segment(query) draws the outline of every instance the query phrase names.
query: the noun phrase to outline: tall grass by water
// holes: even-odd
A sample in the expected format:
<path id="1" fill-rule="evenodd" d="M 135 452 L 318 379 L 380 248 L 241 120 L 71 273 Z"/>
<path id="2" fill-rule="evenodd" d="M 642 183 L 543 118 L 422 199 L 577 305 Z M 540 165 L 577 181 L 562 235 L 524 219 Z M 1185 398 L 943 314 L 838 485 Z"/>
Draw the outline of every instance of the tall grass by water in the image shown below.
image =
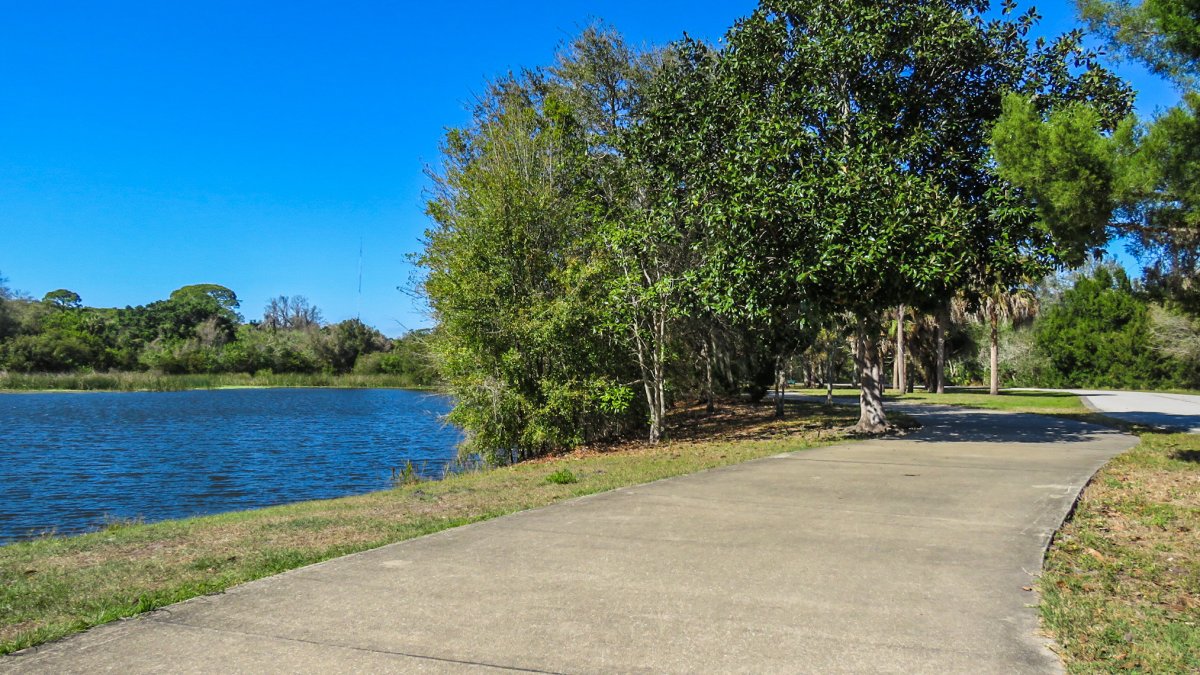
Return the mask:
<path id="1" fill-rule="evenodd" d="M 236 373 L 175 375 L 151 372 L 77 373 L 0 373 L 0 391 L 176 391 L 246 387 L 272 388 L 277 387 L 378 388 L 416 388 L 407 375 L 371 374 L 342 374 L 264 373 L 254 374 Z"/>

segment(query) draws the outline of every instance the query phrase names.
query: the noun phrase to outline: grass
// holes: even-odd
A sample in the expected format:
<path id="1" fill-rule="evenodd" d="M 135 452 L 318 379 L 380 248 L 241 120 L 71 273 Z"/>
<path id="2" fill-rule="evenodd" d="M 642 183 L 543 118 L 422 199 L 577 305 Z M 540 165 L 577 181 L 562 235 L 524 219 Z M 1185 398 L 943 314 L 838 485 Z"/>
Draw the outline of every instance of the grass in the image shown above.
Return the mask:
<path id="1" fill-rule="evenodd" d="M 347 374 L 308 374 L 292 373 L 251 375 L 243 373 L 180 375 L 171 375 L 149 372 L 77 373 L 0 373 L 0 392 L 69 391 L 178 391 L 202 389 L 296 387 L 355 388 L 411 388 L 407 376 Z"/>
<path id="2" fill-rule="evenodd" d="M 1200 435 L 1143 433 L 1140 445 L 1106 465 L 1086 488 L 1072 518 L 1058 533 L 1048 555 L 1040 584 L 1043 624 L 1054 636 L 1070 672 L 1126 672 L 1169 673 L 1200 672 Z"/>
<path id="3" fill-rule="evenodd" d="M 461 525 L 594 493 L 830 443 L 842 439 L 855 418 L 848 409 L 802 404 L 784 422 L 771 419 L 771 407 L 730 406 L 710 417 L 697 410 L 679 411 L 671 417 L 670 440 L 653 447 L 639 442 L 583 449 L 571 454 L 493 470 L 450 476 L 443 481 L 403 484 L 391 490 L 366 495 L 160 523 L 113 522 L 102 531 L 75 537 L 49 537 L 0 547 L 0 653 L 9 653 L 103 623 L 304 565 Z"/>

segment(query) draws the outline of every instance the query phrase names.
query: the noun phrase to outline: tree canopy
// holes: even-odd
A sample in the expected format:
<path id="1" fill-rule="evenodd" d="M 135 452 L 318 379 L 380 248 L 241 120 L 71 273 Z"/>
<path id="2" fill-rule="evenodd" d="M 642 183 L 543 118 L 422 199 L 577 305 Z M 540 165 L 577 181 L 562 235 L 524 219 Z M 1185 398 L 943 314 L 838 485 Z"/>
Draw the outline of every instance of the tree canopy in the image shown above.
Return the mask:
<path id="1" fill-rule="evenodd" d="M 763 381 L 785 386 L 791 360 L 817 342 L 822 327 L 852 319 L 862 398 L 861 431 L 885 429 L 881 337 L 885 314 L 901 304 L 944 313 L 954 295 L 1012 290 L 1061 264 L 1076 263 L 1096 240 L 1093 222 L 1000 171 L 992 153 L 993 127 L 1019 101 L 1034 101 L 1031 120 L 1058 115 L 1093 134 L 1110 131 L 1129 110 L 1130 91 L 1081 46 L 1080 32 L 1049 41 L 1027 39 L 1037 13 L 988 19 L 986 2 L 928 0 L 891 5 L 864 0 L 812 3 L 764 0 L 751 15 L 735 23 L 718 48 L 686 38 L 664 49 L 638 52 L 607 27 L 593 27 L 562 47 L 553 66 L 499 79 L 474 108 L 471 124 L 448 132 L 429 210 L 433 223 L 419 261 L 425 272 L 424 287 L 441 330 L 433 344 L 457 403 L 451 417 L 468 431 L 468 450 L 508 461 L 642 427 L 652 442 L 660 438 L 665 409 L 692 387 L 732 387 L 761 391 Z"/>

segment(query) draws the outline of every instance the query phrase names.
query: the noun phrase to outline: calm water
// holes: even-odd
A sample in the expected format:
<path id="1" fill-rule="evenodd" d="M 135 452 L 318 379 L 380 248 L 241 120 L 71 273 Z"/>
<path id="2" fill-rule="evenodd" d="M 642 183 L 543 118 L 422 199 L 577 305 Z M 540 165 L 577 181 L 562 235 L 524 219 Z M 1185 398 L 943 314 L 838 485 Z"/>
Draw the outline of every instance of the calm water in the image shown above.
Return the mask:
<path id="1" fill-rule="evenodd" d="M 440 477 L 444 465 L 453 458 L 460 435 L 438 419 L 451 408 L 446 397 L 402 390 L 251 389 L 168 393 L 0 394 L 0 543 L 51 530 L 64 534 L 95 530 L 110 518 L 140 518 L 151 521 L 361 493 L 390 487 L 392 470 L 410 460 L 428 475 Z"/>

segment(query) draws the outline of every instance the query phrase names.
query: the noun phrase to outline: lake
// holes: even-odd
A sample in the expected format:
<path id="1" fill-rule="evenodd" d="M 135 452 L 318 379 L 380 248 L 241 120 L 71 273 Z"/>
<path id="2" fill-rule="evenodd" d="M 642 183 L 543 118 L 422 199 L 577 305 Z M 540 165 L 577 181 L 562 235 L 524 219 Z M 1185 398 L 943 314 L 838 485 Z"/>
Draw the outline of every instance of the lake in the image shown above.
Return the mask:
<path id="1" fill-rule="evenodd" d="M 363 493 L 390 487 L 393 471 L 410 461 L 428 477 L 441 477 L 446 464 L 454 458 L 461 434 L 440 419 L 452 406 L 445 396 L 402 390 L 298 389 L 243 389 L 160 393 L 76 393 L 0 394 L 0 544 L 50 531 L 68 535 L 98 529 L 110 520 L 141 518 L 148 522 Z"/>

